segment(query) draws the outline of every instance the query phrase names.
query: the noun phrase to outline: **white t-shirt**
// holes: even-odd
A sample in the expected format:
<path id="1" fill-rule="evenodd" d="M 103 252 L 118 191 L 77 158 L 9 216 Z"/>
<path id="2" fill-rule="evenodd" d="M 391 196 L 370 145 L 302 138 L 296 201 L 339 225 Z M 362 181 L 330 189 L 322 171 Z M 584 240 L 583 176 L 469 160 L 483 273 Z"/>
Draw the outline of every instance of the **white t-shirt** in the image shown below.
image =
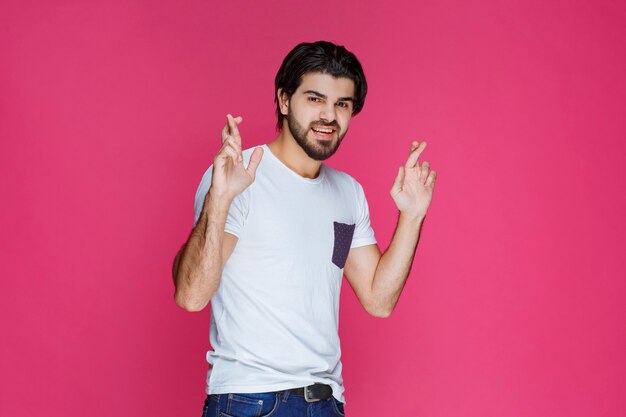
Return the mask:
<path id="1" fill-rule="evenodd" d="M 318 382 L 332 386 L 334 398 L 344 402 L 338 329 L 340 291 L 344 265 L 350 248 L 377 243 L 370 223 L 368 207 L 362 187 L 350 176 L 322 164 L 318 178 L 308 179 L 300 176 L 275 157 L 266 145 L 262 145 L 264 152 L 254 183 L 233 200 L 224 230 L 238 237 L 238 241 L 224 268 L 219 288 L 211 301 L 210 340 L 213 350 L 207 352 L 208 367 L 207 394 L 267 392 L 305 386 Z M 204 175 L 197 191 L 195 201 L 195 224 L 200 216 L 205 196 L 211 184 L 212 165 Z M 244 164 L 248 164 L 253 148 L 243 151 Z"/>

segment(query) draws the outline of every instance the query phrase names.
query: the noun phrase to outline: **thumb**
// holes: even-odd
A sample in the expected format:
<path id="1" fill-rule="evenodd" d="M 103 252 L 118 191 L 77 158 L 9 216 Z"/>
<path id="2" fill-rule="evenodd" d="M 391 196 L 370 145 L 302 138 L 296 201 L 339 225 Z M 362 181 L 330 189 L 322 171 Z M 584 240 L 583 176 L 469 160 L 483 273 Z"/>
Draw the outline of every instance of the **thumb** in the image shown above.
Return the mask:
<path id="1" fill-rule="evenodd" d="M 394 195 L 401 191 L 402 190 L 402 186 L 404 179 L 405 173 L 404 168 L 402 165 L 399 169 L 398 174 L 394 181 L 393 185 L 391 189 L 391 194 Z"/>
<path id="2" fill-rule="evenodd" d="M 257 147 L 253 152 L 250 158 L 250 160 L 247 168 L 246 169 L 249 174 L 253 177 L 254 177 L 258 166 L 260 163 L 261 159 L 263 155 L 263 150 L 261 147 Z"/>

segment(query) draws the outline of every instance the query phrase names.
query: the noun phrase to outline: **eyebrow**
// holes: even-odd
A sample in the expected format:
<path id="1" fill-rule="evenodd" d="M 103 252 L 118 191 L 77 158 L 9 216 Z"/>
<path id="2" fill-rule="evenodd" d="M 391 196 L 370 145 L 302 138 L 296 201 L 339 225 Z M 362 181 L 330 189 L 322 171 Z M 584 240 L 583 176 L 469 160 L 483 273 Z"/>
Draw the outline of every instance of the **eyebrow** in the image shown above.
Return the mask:
<path id="1" fill-rule="evenodd" d="M 327 99 L 327 96 L 323 94 L 313 90 L 308 90 L 303 93 L 304 94 L 312 94 L 318 97 L 325 99 Z M 349 101 L 354 102 L 354 98 L 352 97 L 341 97 L 337 100 L 340 101 Z"/>

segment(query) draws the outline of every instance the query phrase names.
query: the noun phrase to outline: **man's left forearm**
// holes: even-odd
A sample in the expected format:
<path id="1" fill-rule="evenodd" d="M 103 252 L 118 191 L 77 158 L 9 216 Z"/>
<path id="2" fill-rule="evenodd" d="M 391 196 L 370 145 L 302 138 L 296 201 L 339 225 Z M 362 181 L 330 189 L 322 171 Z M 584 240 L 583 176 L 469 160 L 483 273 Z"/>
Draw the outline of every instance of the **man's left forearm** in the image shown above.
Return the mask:
<path id="1" fill-rule="evenodd" d="M 392 241 L 380 260 L 372 284 L 372 299 L 376 306 L 376 310 L 380 311 L 382 316 L 389 316 L 395 307 L 404 286 L 414 258 L 423 222 L 425 217 L 421 216 L 413 216 L 400 213 Z"/>

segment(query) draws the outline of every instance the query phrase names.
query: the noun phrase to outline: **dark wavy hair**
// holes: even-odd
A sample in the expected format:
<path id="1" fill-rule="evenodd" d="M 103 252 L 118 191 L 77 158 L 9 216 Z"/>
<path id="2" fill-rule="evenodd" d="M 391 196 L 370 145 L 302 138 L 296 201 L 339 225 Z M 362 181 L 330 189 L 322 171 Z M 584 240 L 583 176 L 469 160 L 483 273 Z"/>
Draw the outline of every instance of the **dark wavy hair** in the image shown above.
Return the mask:
<path id="1" fill-rule="evenodd" d="M 282 88 L 289 99 L 301 84 L 303 75 L 312 72 L 326 73 L 336 78 L 347 77 L 355 83 L 355 93 L 352 116 L 358 114 L 363 107 L 367 91 L 367 84 L 362 67 L 355 55 L 344 47 L 325 41 L 318 41 L 313 43 L 300 43 L 287 54 L 275 78 L 275 87 L 274 100 L 276 104 L 277 126 L 277 131 L 281 130 L 284 117 L 280 110 L 280 105 L 277 95 L 278 89 Z"/>

